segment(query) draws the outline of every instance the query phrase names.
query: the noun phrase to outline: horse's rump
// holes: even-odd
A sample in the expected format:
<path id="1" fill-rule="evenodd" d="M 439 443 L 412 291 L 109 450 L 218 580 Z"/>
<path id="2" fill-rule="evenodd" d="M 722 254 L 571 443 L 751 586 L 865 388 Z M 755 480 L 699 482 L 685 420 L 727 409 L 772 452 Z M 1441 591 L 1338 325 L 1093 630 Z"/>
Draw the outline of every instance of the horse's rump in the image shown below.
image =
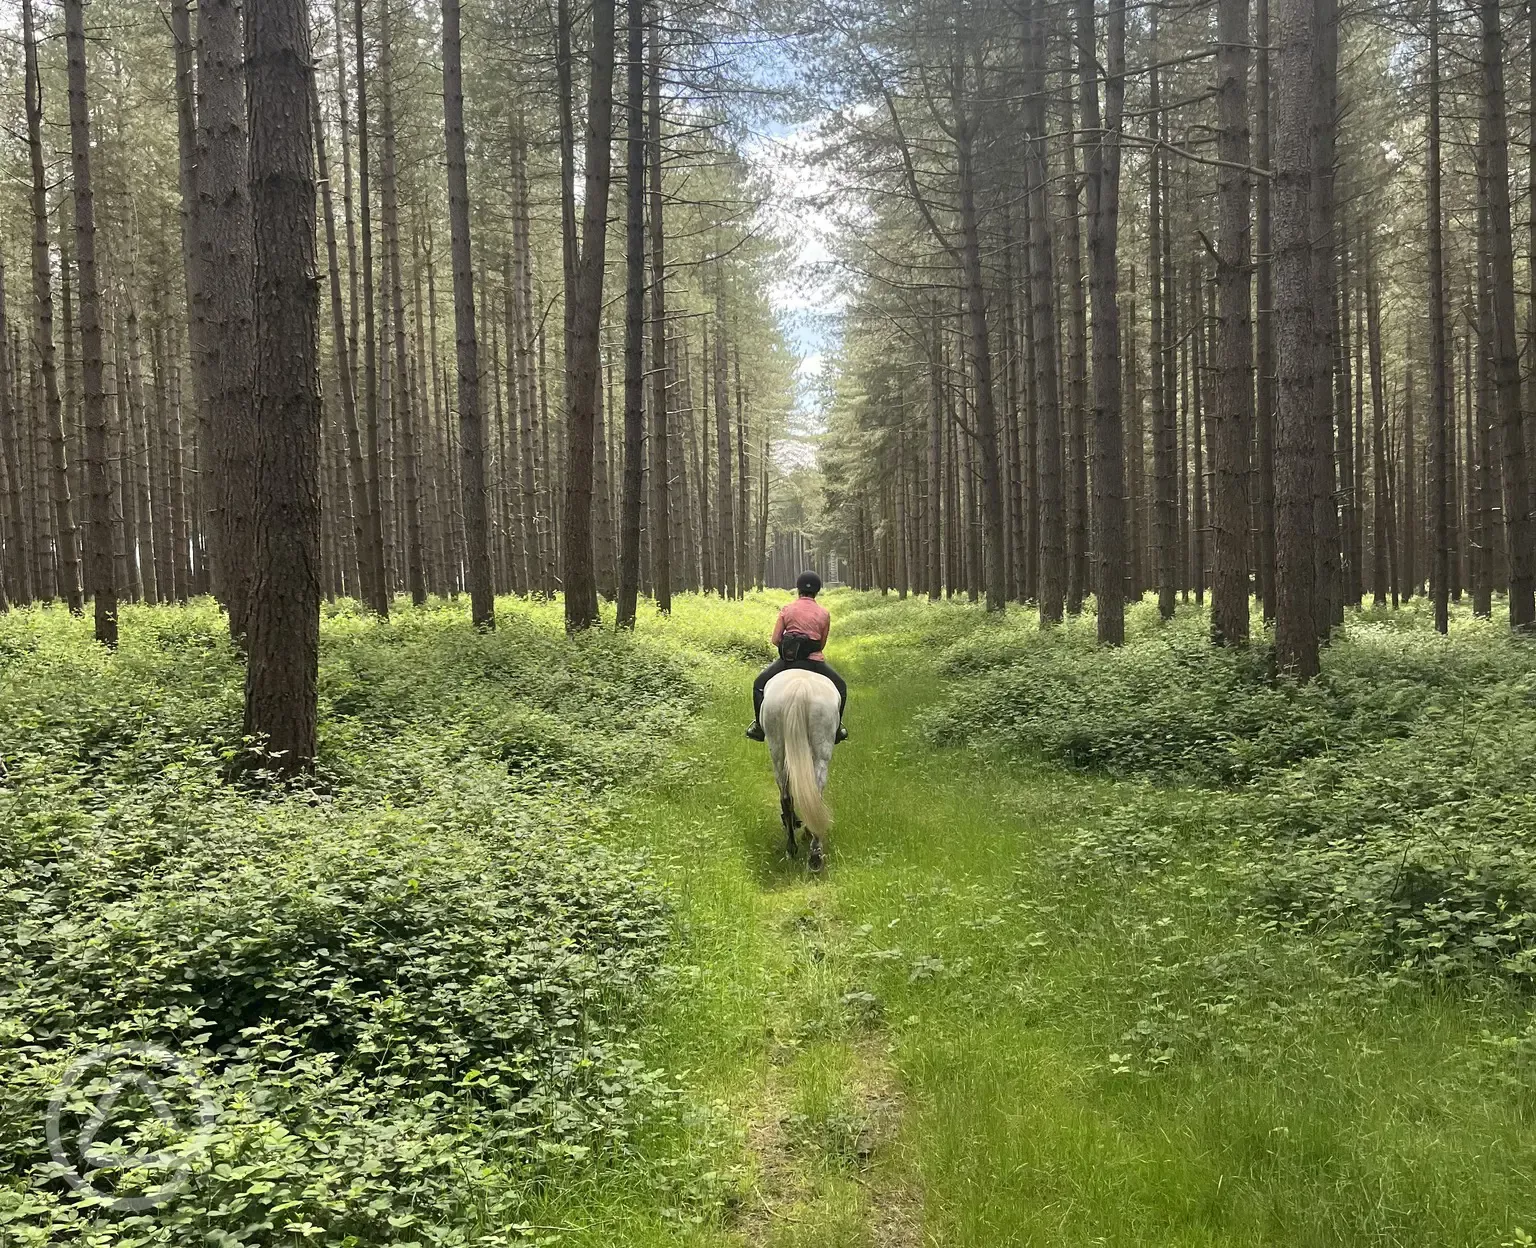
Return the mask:
<path id="1" fill-rule="evenodd" d="M 804 669 L 789 669 L 772 678 L 765 689 L 761 720 L 773 760 L 781 792 L 791 798 L 796 812 L 816 839 L 824 836 L 833 818 L 822 796 L 839 720 L 839 697 L 835 686 L 826 676 Z"/>

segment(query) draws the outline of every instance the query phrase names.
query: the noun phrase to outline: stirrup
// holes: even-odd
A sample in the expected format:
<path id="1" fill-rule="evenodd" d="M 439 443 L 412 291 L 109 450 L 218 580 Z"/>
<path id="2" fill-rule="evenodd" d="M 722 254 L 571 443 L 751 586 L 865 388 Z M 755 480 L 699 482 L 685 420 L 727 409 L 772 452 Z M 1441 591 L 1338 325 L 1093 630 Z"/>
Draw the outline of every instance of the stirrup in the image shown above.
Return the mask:
<path id="1" fill-rule="evenodd" d="M 755 720 L 744 733 L 747 739 L 759 742 L 766 741 L 765 733 L 759 722 Z"/>
<path id="2" fill-rule="evenodd" d="M 835 737 L 835 743 L 840 743 L 846 741 L 849 735 L 845 727 L 840 722 Z"/>

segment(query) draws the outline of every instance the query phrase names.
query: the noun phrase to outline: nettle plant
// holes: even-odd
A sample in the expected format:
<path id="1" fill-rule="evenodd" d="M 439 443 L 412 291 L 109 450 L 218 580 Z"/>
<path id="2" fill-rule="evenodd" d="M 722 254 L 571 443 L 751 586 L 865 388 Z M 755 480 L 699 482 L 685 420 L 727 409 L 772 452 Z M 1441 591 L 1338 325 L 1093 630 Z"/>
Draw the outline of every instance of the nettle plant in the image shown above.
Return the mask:
<path id="1" fill-rule="evenodd" d="M 670 1115 L 676 1094 L 641 1058 L 631 1028 L 669 937 L 670 914 L 642 861 L 608 846 L 598 794 L 653 757 L 684 710 L 690 682 L 661 648 L 610 635 L 569 642 L 539 620 L 510 613 L 497 635 L 477 636 L 458 613 L 423 609 L 383 626 L 340 613 L 325 622 L 322 681 L 327 745 L 314 783 L 278 789 L 237 767 L 239 665 L 214 611 L 126 611 L 123 649 L 109 657 L 63 612 L 23 612 L 0 620 L 0 825 L 0 1167 L 0 1243 L 502 1243 L 548 1175 L 629 1149 L 636 1130 Z M 156 1046 L 196 1073 L 166 1087 L 173 1118 L 210 1101 L 219 1111 L 191 1154 L 174 1156 L 186 1179 L 171 1197 L 142 1209 L 111 1206 L 164 1188 L 165 1164 L 95 1171 L 75 1143 L 109 1077 L 79 1081 L 56 1113 L 67 1156 L 51 1158 L 46 1123 L 56 1087 L 92 1055 L 125 1044 Z M 175 1136 L 143 1088 L 127 1087 L 96 1135 L 95 1154 L 151 1158 Z"/>

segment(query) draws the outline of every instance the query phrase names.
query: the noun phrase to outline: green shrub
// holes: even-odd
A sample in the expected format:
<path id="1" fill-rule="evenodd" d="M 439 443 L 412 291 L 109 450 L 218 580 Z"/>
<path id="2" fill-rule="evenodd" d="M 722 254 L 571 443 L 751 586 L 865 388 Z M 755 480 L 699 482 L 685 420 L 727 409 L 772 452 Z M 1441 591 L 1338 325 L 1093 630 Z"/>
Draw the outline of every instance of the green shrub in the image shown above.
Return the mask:
<path id="1" fill-rule="evenodd" d="M 345 608 L 328 610 L 322 629 L 322 759 L 313 785 L 300 789 L 265 788 L 227 766 L 240 752 L 240 662 L 213 607 L 125 609 L 121 650 L 109 655 L 90 640 L 89 625 L 57 610 L 23 610 L 0 619 L 0 1093 L 0 1243 L 289 1244 L 315 1235 L 332 1244 L 507 1242 L 533 1183 L 586 1157 L 624 1149 L 639 1124 L 667 1110 L 672 1094 L 639 1059 L 627 1030 L 664 949 L 669 916 L 642 863 L 607 846 L 595 795 L 654 762 L 693 696 L 686 670 L 659 645 L 609 633 L 566 639 L 551 608 L 505 603 L 495 634 L 475 634 L 460 606 L 435 604 L 380 624 Z M 109 1214 L 70 1188 L 46 1160 L 44 1111 L 61 1074 L 84 1053 L 131 1040 L 185 1055 L 222 1109 L 182 1195 L 144 1214 Z M 160 1130 L 149 1101 L 125 1099 L 110 1122 L 131 1152 L 152 1148 Z M 160 1175 L 118 1174 L 118 1192 L 154 1189 Z"/>
<path id="2" fill-rule="evenodd" d="M 1244 838 L 1251 903 L 1274 923 L 1306 926 L 1363 953 L 1375 964 L 1438 977 L 1491 973 L 1536 984 L 1536 682 L 1528 641 L 1511 636 L 1502 621 L 1476 621 L 1459 612 L 1450 637 L 1437 635 L 1425 610 L 1357 613 L 1326 651 L 1320 677 L 1304 686 L 1273 676 L 1264 646 L 1230 652 L 1208 645 L 1204 612 L 1187 610 L 1160 626 L 1135 607 L 1124 648 L 1098 649 L 1086 619 L 1045 634 L 1015 623 L 975 631 L 946 650 L 942 666 L 954 683 L 946 701 L 927 715 L 923 727 L 938 741 L 985 741 L 1022 755 L 1089 772 L 1211 789 L 1200 819 L 1225 838 Z M 1186 852 L 1142 824 L 1132 806 L 1104 817 L 1081 837 L 1084 862 Z"/>

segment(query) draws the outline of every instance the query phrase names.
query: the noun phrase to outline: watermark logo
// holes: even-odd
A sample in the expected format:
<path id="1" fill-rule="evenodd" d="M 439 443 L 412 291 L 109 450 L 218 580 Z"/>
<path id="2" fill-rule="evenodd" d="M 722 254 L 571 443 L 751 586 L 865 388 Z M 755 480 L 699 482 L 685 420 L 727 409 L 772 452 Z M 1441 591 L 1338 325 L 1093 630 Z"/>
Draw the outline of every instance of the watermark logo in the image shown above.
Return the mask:
<path id="1" fill-rule="evenodd" d="M 202 1082 L 200 1070 L 189 1060 L 160 1046 L 144 1043 L 125 1043 L 99 1048 L 81 1056 L 68 1067 L 46 1106 L 46 1134 L 51 1154 L 71 1188 L 97 1197 L 105 1208 L 120 1212 L 141 1212 L 163 1204 L 181 1192 L 190 1180 L 193 1159 L 209 1145 L 221 1108 Z M 146 1151 L 116 1150 L 97 1142 L 125 1095 L 131 1097 L 134 1121 L 146 1124 L 146 1110 L 164 1126 L 151 1134 L 176 1138 L 176 1144 Z M 115 1184 L 133 1172 L 133 1194 L 120 1194 Z M 81 1120 L 82 1103 L 92 1105 Z"/>

